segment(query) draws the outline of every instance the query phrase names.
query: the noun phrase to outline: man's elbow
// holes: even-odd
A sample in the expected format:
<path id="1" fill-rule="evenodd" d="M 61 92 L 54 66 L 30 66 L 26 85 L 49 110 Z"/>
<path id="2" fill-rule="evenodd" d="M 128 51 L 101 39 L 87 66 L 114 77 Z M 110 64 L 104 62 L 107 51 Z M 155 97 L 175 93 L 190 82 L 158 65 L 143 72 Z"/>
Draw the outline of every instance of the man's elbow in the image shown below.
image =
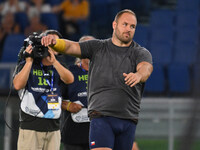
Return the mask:
<path id="1" fill-rule="evenodd" d="M 148 81 L 147 80 L 151 75 L 153 71 L 153 65 L 149 65 L 148 68 L 147 74 L 146 75 L 146 79 L 145 77 L 144 82 Z"/>
<path id="2" fill-rule="evenodd" d="M 144 64 L 143 67 L 145 67 L 144 71 L 143 74 L 144 72 L 142 79 L 141 77 L 141 81 L 139 81 L 143 83 L 146 82 L 152 73 L 153 71 L 153 65 L 148 63 Z"/>

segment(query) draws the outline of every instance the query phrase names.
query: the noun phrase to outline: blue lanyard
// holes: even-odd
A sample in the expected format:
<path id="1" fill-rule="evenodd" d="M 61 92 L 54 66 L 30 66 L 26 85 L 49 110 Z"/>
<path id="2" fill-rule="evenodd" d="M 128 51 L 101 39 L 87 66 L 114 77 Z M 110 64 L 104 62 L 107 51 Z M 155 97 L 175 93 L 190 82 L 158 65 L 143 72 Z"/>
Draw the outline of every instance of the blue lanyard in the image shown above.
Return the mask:
<path id="1" fill-rule="evenodd" d="M 53 92 L 53 87 L 54 73 L 52 69 L 51 84 L 49 80 L 45 78 L 45 79 L 47 83 L 50 87 L 51 88 L 51 92 Z M 40 63 L 41 64 L 41 68 L 43 73 L 44 78 L 45 76 L 49 76 L 51 74 L 46 74 L 43 69 L 43 65 L 44 64 Z"/>

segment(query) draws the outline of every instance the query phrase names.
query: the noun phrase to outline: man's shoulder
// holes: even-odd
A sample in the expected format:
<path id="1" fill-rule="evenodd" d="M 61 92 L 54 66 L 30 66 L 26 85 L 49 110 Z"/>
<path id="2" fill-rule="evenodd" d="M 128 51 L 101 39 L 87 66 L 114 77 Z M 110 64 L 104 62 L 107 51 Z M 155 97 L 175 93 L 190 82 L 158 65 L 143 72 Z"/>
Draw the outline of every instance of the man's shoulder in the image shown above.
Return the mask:
<path id="1" fill-rule="evenodd" d="M 138 44 L 138 43 L 134 41 L 133 40 L 132 44 L 131 48 L 132 46 L 131 53 L 133 57 L 144 56 L 151 56 L 151 55 L 150 51 L 146 48 Z"/>
<path id="2" fill-rule="evenodd" d="M 84 42 L 79 42 L 80 48 L 86 50 L 84 49 L 92 48 L 92 51 L 102 49 L 102 47 L 112 41 L 109 39 L 92 39 L 94 40 L 82 41 Z"/>
<path id="3" fill-rule="evenodd" d="M 138 51 L 148 51 L 148 52 L 150 51 L 146 48 L 142 46 L 133 40 L 132 45 L 133 50 Z"/>
<path id="4" fill-rule="evenodd" d="M 100 44 L 107 43 L 111 42 L 111 39 L 109 38 L 107 39 L 95 39 L 87 41 L 83 41 L 85 42 L 88 43 L 86 42 L 92 43 L 96 43 L 94 44 L 99 43 Z"/>

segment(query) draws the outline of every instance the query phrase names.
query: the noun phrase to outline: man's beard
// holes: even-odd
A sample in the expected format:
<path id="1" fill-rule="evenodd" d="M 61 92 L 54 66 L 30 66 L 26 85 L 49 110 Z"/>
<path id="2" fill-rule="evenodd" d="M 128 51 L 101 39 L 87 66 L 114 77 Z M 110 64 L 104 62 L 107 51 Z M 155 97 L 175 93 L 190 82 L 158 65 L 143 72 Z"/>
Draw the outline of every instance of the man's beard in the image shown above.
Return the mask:
<path id="1" fill-rule="evenodd" d="M 129 38 L 125 38 L 123 37 L 123 33 L 121 34 L 119 30 L 117 29 L 119 28 L 116 28 L 115 33 L 114 33 L 118 40 L 119 39 L 122 43 L 127 44 L 131 41 L 132 41 L 132 38 L 134 38 L 130 36 L 130 33 L 127 34 L 129 34 Z"/>

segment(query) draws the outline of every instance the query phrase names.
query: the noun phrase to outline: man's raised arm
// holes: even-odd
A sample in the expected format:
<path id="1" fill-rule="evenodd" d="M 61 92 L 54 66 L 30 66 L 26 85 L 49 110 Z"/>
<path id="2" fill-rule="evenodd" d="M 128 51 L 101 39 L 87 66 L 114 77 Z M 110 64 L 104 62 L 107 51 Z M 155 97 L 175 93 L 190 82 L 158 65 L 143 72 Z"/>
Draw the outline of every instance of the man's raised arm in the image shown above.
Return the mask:
<path id="1" fill-rule="evenodd" d="M 58 52 L 77 57 L 81 57 L 81 51 L 79 43 L 77 42 L 72 41 L 64 39 L 57 39 L 53 36 L 52 35 L 48 35 L 41 38 L 43 39 L 41 41 L 42 45 L 51 47 L 53 50 Z"/>

